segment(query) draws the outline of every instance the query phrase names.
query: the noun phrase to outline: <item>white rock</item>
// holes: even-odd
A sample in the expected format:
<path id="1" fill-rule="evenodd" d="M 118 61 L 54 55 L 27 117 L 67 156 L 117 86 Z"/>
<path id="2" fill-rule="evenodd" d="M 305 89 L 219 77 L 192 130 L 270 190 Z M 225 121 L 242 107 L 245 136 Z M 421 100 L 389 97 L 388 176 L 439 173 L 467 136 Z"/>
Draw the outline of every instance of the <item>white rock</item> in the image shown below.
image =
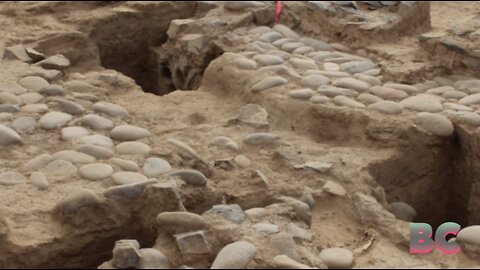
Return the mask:
<path id="1" fill-rule="evenodd" d="M 351 268 L 351 267 L 353 263 L 353 254 L 350 250 L 343 248 L 328 248 L 322 250 L 319 256 L 322 261 L 331 269 L 333 268 L 336 269 L 346 269 Z"/>
<path id="2" fill-rule="evenodd" d="M 135 172 L 139 171 L 139 167 L 137 163 L 133 161 L 129 160 L 122 159 L 118 158 L 112 158 L 111 161 L 112 163 L 120 168 L 125 171 Z"/>
<path id="3" fill-rule="evenodd" d="M 53 129 L 64 126 L 69 122 L 72 120 L 72 115 L 60 112 L 53 111 L 46 114 L 40 118 L 39 123 L 41 127 L 48 130 Z"/>
<path id="4" fill-rule="evenodd" d="M 403 100 L 399 103 L 406 109 L 408 109 L 423 112 L 428 112 L 432 113 L 437 112 L 441 112 L 443 109 L 443 107 L 439 100 L 434 97 L 434 96 L 427 94 L 418 94 L 420 95 L 413 96 Z"/>
<path id="5" fill-rule="evenodd" d="M 96 161 L 95 157 L 89 155 L 84 153 L 71 150 L 64 150 L 57 152 L 51 156 L 56 160 L 64 160 L 69 161 L 73 163 L 90 163 Z"/>
<path id="6" fill-rule="evenodd" d="M 143 143 L 134 141 L 135 142 L 124 142 L 119 144 L 114 148 L 116 148 L 116 152 L 121 155 L 144 155 L 149 153 L 151 149 L 148 145 Z"/>
<path id="7" fill-rule="evenodd" d="M 21 136 L 16 132 L 12 129 L 8 127 L 1 124 L 0 125 L 0 146 L 6 146 L 12 144 L 17 144 L 21 142 L 22 140 Z"/>
<path id="8" fill-rule="evenodd" d="M 112 175 L 112 179 L 116 185 L 125 185 L 132 184 L 145 181 L 148 180 L 147 177 L 142 174 L 134 172 L 129 172 L 123 171 L 121 172 L 117 172 Z"/>
<path id="9" fill-rule="evenodd" d="M 74 126 L 70 127 L 66 127 L 61 130 L 62 141 L 63 140 L 67 140 L 71 139 L 80 138 L 89 135 L 90 133 L 89 131 L 82 127 Z"/>
<path id="10" fill-rule="evenodd" d="M 289 92 L 289 96 L 296 99 L 309 100 L 315 93 L 316 92 L 310 89 L 299 89 L 297 90 L 293 90 Z"/>
<path id="11" fill-rule="evenodd" d="M 152 157 L 145 160 L 143 167 L 144 174 L 148 177 L 155 177 L 166 173 L 171 171 L 173 169 L 172 168 L 168 161 L 165 160 L 160 158 Z"/>
<path id="12" fill-rule="evenodd" d="M 9 186 L 25 183 L 26 179 L 27 178 L 23 175 L 19 173 L 15 172 L 7 172 L 3 173 L 0 173 L 0 185 Z"/>
<path id="13" fill-rule="evenodd" d="M 324 191 L 329 193 L 333 195 L 340 196 L 344 196 L 348 193 L 347 192 L 344 187 L 337 183 L 329 180 L 324 184 L 323 189 Z"/>
<path id="14" fill-rule="evenodd" d="M 356 90 L 356 91 L 363 92 L 367 91 L 370 89 L 370 85 L 368 83 L 358 80 L 354 78 L 339 78 L 333 82 L 333 85 L 339 87 Z"/>
<path id="15" fill-rule="evenodd" d="M 114 139 L 114 140 L 123 141 L 133 141 L 148 137 L 152 134 L 147 130 L 146 129 L 131 125 L 122 125 L 115 127 L 111 132 L 110 137 Z"/>
<path id="16" fill-rule="evenodd" d="M 338 105 L 340 106 L 344 106 L 354 108 L 365 108 L 365 105 L 356 101 L 345 96 L 336 96 L 333 98 L 333 102 Z"/>
<path id="17" fill-rule="evenodd" d="M 454 129 L 453 125 L 449 119 L 441 115 L 437 114 L 422 112 L 417 114 L 416 118 L 420 125 L 422 127 L 436 136 L 445 137 L 452 136 Z"/>
<path id="18" fill-rule="evenodd" d="M 87 114 L 80 119 L 79 122 L 81 125 L 89 127 L 92 129 L 97 130 L 109 130 L 113 128 L 113 122 L 110 120 L 100 116 L 93 114 Z"/>
<path id="19" fill-rule="evenodd" d="M 44 190 L 48 188 L 49 187 L 49 183 L 47 179 L 43 173 L 39 172 L 35 172 L 30 175 L 30 183 L 36 187 L 41 190 Z"/>
<path id="20" fill-rule="evenodd" d="M 122 107 L 118 105 L 112 103 L 104 102 L 98 102 L 94 104 L 93 103 L 92 107 L 96 112 L 105 114 L 112 117 L 121 117 L 128 116 L 128 112 Z"/>
<path id="21" fill-rule="evenodd" d="M 244 241 L 239 241 L 229 244 L 222 248 L 215 259 L 210 269 L 245 269 L 250 262 L 253 258 L 256 252 L 256 249 L 254 245 L 248 242 Z"/>
<path id="22" fill-rule="evenodd" d="M 260 92 L 268 89 L 274 87 L 282 85 L 289 83 L 288 82 L 285 78 L 277 76 L 272 76 L 263 79 L 256 83 L 251 89 L 252 92 Z"/>
<path id="23" fill-rule="evenodd" d="M 29 161 L 23 166 L 22 171 L 23 172 L 28 173 L 35 170 L 42 168 L 48 164 L 52 161 L 53 161 L 53 157 L 51 155 L 47 154 L 42 154 L 38 156 L 37 156 Z"/>
<path id="24" fill-rule="evenodd" d="M 369 105 L 368 108 L 372 109 L 385 114 L 401 114 L 403 110 L 403 106 L 395 102 L 391 101 L 379 101 L 379 102 Z"/>
<path id="25" fill-rule="evenodd" d="M 81 167 L 80 166 L 79 172 L 82 177 L 86 179 L 96 181 L 105 179 L 111 176 L 113 172 L 113 168 L 110 165 L 106 164 L 98 163 L 94 163 L 92 164 L 85 165 Z"/>
<path id="26" fill-rule="evenodd" d="M 319 86 L 328 84 L 330 81 L 331 80 L 327 77 L 323 75 L 318 75 L 312 74 L 314 75 L 309 75 L 302 78 L 301 82 L 300 82 L 302 86 L 311 88 L 312 89 L 317 89 Z"/>

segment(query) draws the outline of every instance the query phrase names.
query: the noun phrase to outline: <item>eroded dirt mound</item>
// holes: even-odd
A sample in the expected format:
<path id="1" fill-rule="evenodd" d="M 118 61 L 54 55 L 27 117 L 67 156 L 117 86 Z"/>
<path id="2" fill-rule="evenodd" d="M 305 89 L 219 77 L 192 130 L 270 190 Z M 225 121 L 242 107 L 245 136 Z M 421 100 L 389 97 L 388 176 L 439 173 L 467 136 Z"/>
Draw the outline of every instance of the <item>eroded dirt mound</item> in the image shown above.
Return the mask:
<path id="1" fill-rule="evenodd" d="M 436 69 L 447 58 L 430 58 L 427 53 L 436 54 L 429 46 L 404 46 L 407 41 L 420 40 L 438 27 L 429 14 L 438 14 L 439 3 L 317 1 L 285 3 L 280 23 L 273 23 L 274 2 L 247 1 L 231 2 L 200 1 L 196 2 L 76 2 L 0 3 L 2 59 L 0 63 L 0 158 L 0 267 L 199 268 L 258 268 L 477 267 L 477 241 L 467 233 L 457 239 L 465 251 L 448 257 L 437 250 L 421 256 L 409 255 L 409 221 L 430 223 L 434 228 L 446 221 L 456 222 L 475 233 L 480 222 L 478 138 L 480 79 L 472 75 L 475 69 L 462 54 L 455 55 L 453 64 Z M 475 58 L 475 22 L 466 30 L 453 30 L 469 44 L 462 53 Z M 410 52 L 422 56 L 423 65 L 415 65 Z M 463 12 L 479 12 L 477 3 Z"/>

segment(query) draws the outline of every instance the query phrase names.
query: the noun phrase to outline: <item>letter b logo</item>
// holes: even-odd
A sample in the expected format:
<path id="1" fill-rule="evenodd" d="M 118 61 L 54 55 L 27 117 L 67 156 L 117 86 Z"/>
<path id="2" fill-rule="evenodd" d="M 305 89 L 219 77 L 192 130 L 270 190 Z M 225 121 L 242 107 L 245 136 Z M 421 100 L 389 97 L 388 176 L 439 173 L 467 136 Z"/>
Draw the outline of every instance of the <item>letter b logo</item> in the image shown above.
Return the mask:
<path id="1" fill-rule="evenodd" d="M 432 228 L 429 224 L 425 223 L 410 223 L 410 253 L 415 254 L 424 254 L 429 253 L 432 251 L 436 243 L 437 248 L 445 254 L 453 254 L 457 253 L 461 251 L 460 246 L 454 241 L 447 242 L 446 237 L 451 234 L 455 236 L 457 235 L 461 228 L 459 224 L 452 222 L 446 222 L 439 226 L 435 234 L 435 242 L 433 241 L 432 236 Z"/>

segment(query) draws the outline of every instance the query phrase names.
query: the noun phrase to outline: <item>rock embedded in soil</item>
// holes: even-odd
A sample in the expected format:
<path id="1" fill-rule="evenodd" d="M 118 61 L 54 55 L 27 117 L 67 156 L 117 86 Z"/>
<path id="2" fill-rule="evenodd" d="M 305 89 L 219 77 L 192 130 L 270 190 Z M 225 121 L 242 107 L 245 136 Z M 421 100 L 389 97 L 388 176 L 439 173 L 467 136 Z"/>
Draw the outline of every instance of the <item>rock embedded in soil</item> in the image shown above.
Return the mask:
<path id="1" fill-rule="evenodd" d="M 133 141 L 142 139 L 151 136 L 151 133 L 147 130 L 146 129 L 131 125 L 121 125 L 116 127 L 111 131 L 110 136 L 112 138 L 115 140 L 120 141 Z"/>
<path id="2" fill-rule="evenodd" d="M 220 205 L 215 205 L 209 210 L 205 213 L 210 213 L 215 214 L 222 215 L 225 219 L 235 223 L 240 224 L 245 220 L 246 216 L 245 214 L 239 205 L 235 204 L 228 205 L 224 204 L 218 204 Z"/>
<path id="3" fill-rule="evenodd" d="M 166 173 L 171 171 L 173 169 L 172 168 L 168 161 L 165 160 L 160 158 L 154 157 L 152 157 L 145 160 L 143 167 L 144 174 L 148 177 L 155 177 Z"/>
<path id="4" fill-rule="evenodd" d="M 80 141 L 87 144 L 91 144 L 106 147 L 112 147 L 114 144 L 113 140 L 110 138 L 103 135 L 98 134 L 95 134 L 91 135 L 85 136 L 80 139 Z"/>
<path id="5" fill-rule="evenodd" d="M 92 108 L 93 110 L 98 113 L 103 113 L 109 116 L 114 117 L 123 117 L 128 116 L 128 112 L 122 107 L 118 105 L 112 103 L 104 102 L 98 102 L 94 104 L 93 103 Z"/>
<path id="6" fill-rule="evenodd" d="M 205 232 L 201 230 L 197 231 L 178 234 L 175 234 L 174 237 L 181 254 L 186 255 L 193 255 L 210 254 L 211 250 L 210 245 L 207 240 L 205 236 Z"/>
<path id="7" fill-rule="evenodd" d="M 64 126 L 73 119 L 72 115 L 61 112 L 59 112 L 53 111 L 46 114 L 41 117 L 39 121 L 39 125 L 44 129 L 45 129 L 49 130 L 58 128 Z"/>
<path id="8" fill-rule="evenodd" d="M 452 135 L 454 131 L 453 125 L 449 119 L 441 115 L 437 114 L 430 113 L 424 112 L 416 114 L 416 118 L 419 125 L 434 135 L 442 137 L 447 137 Z"/>
<path id="9" fill-rule="evenodd" d="M 385 114 L 392 114 L 390 115 L 397 114 L 401 114 L 403 110 L 403 106 L 395 102 L 391 101 L 379 101 L 379 102 L 369 105 L 368 108 L 372 109 Z"/>
<path id="10" fill-rule="evenodd" d="M 104 90 L 100 88 L 94 86 L 82 81 L 78 80 L 70 80 L 72 81 L 65 82 L 63 85 L 66 90 L 78 93 L 83 93 L 81 94 L 88 93 L 100 93 L 104 92 Z"/>
<path id="11" fill-rule="evenodd" d="M 98 181 L 101 180 L 105 179 L 111 176 L 113 172 L 113 168 L 110 165 L 106 164 L 98 163 L 95 163 L 86 165 L 80 167 L 79 172 L 82 177 L 88 180 Z"/>
<path id="12" fill-rule="evenodd" d="M 112 129 L 114 125 L 112 121 L 101 116 L 100 116 L 93 114 L 88 114 L 79 119 L 79 124 L 90 128 L 94 130 L 108 130 Z"/>
<path id="13" fill-rule="evenodd" d="M 15 131 L 12 129 L 4 125 L 0 124 L 0 146 L 5 146 L 13 144 L 17 144 L 21 142 L 22 140 L 21 136 Z"/>
<path id="14" fill-rule="evenodd" d="M 299 35 L 288 27 L 288 26 L 281 24 L 277 24 L 273 26 L 273 30 L 274 30 L 280 33 L 284 36 L 288 38 L 291 38 L 296 40 L 300 38 L 300 35 Z"/>
<path id="15" fill-rule="evenodd" d="M 418 94 L 420 95 L 413 96 L 405 99 L 400 102 L 400 103 L 404 108 L 421 112 L 427 112 L 431 113 L 440 112 L 443 110 L 443 107 L 439 100 L 432 95 L 426 94 Z"/>
<path id="16" fill-rule="evenodd" d="M 73 214 L 82 208 L 95 208 L 100 206 L 101 202 L 100 198 L 92 191 L 87 189 L 77 187 L 75 189 L 68 193 L 66 197 L 56 204 L 54 211 L 57 211 L 65 215 Z"/>
<path id="17" fill-rule="evenodd" d="M 245 269 L 254 257 L 256 252 L 256 247 L 252 244 L 246 241 L 241 240 L 227 245 L 220 250 L 210 268 L 211 269 Z"/>
<path id="18" fill-rule="evenodd" d="M 257 128 L 265 128 L 269 126 L 268 119 L 268 113 L 264 108 L 259 105 L 255 104 L 247 104 L 239 109 L 238 114 L 235 119 L 250 126 Z M 225 141 L 225 143 L 230 143 L 230 146 L 233 147 L 233 143 Z"/>
<path id="19" fill-rule="evenodd" d="M 273 267 L 279 269 L 315 269 L 311 267 L 304 264 L 302 264 L 292 259 L 286 255 L 278 255 L 273 258 L 272 263 L 273 263 Z"/>
<path id="20" fill-rule="evenodd" d="M 384 85 L 384 87 L 389 88 L 400 90 L 405 92 L 409 94 L 415 94 L 419 91 L 418 90 L 415 86 L 404 84 L 392 83 L 388 83 Z"/>
<path id="21" fill-rule="evenodd" d="M 253 145 L 257 145 L 272 144 L 279 140 L 280 138 L 281 137 L 276 134 L 272 133 L 253 133 L 248 135 L 247 135 L 244 140 L 245 145 L 246 144 Z"/>
<path id="22" fill-rule="evenodd" d="M 23 112 L 28 113 L 36 113 L 40 114 L 48 112 L 49 110 L 48 106 L 45 104 L 28 104 L 23 106 L 22 106 L 20 110 Z"/>
<path id="23" fill-rule="evenodd" d="M 374 86 L 370 88 L 369 92 L 378 97 L 383 98 L 381 99 L 396 100 L 400 100 L 404 99 L 408 97 L 408 94 L 405 92 L 400 90 L 379 86 Z M 402 105 L 405 107 L 404 103 Z"/>
<path id="24" fill-rule="evenodd" d="M 339 184 L 329 180 L 324 184 L 323 189 L 324 191 L 333 195 L 340 196 L 344 196 L 348 193 L 347 192 L 343 186 Z"/>
<path id="25" fill-rule="evenodd" d="M 115 244 L 113 251 L 112 265 L 117 268 L 122 269 L 135 268 L 139 268 L 141 257 L 140 251 L 139 250 L 140 246 L 137 240 L 118 240 Z"/>
<path id="26" fill-rule="evenodd" d="M 285 231 L 295 239 L 298 239 L 302 241 L 311 241 L 313 237 L 313 234 L 307 230 L 302 228 L 298 226 L 293 223 L 289 223 L 285 228 Z"/>
<path id="27" fill-rule="evenodd" d="M 475 127 L 480 126 L 480 115 L 476 113 L 471 112 L 467 112 L 464 114 L 459 116 L 459 117 L 462 121 L 468 125 L 473 126 Z"/>
<path id="28" fill-rule="evenodd" d="M 242 155 L 237 155 L 234 159 L 235 163 L 242 168 L 246 168 L 250 166 L 251 165 L 251 161 L 246 156 Z"/>
<path id="29" fill-rule="evenodd" d="M 353 254 L 350 250 L 343 248 L 328 248 L 322 250 L 319 256 L 322 261 L 331 269 L 348 269 L 352 267 L 354 256 L 353 258 Z"/>
<path id="30" fill-rule="evenodd" d="M 69 150 L 64 150 L 57 152 L 51 156 L 56 160 L 64 160 L 69 161 L 73 163 L 89 163 L 93 162 L 97 159 L 96 158 L 90 155 L 80 152 Z"/>
<path id="31" fill-rule="evenodd" d="M 239 58 L 234 61 L 239 68 L 247 70 L 256 70 L 258 69 L 257 64 L 255 61 L 245 58 Z"/>
<path id="32" fill-rule="evenodd" d="M 128 201 L 137 199 L 141 196 L 146 186 L 157 182 L 154 180 L 146 180 L 144 181 L 137 182 L 130 184 L 115 186 L 111 187 L 104 191 L 104 195 L 106 198 L 118 201 Z"/>
<path id="33" fill-rule="evenodd" d="M 68 68 L 70 65 L 70 61 L 64 56 L 60 54 L 56 54 L 41 61 L 35 64 L 47 69 L 55 69 L 62 70 Z"/>
<path id="34" fill-rule="evenodd" d="M 28 173 L 38 169 L 42 168 L 48 164 L 53 161 L 53 157 L 51 155 L 47 154 L 42 154 L 35 157 L 30 160 L 23 166 L 22 171 L 23 172 Z"/>
<path id="35" fill-rule="evenodd" d="M 238 150 L 238 145 L 236 142 L 229 138 L 225 136 L 218 136 L 214 138 L 210 144 L 211 145 L 222 146 L 234 151 Z"/>
<path id="36" fill-rule="evenodd" d="M 289 83 L 288 82 L 285 78 L 277 76 L 273 76 L 262 79 L 258 82 L 252 86 L 251 90 L 253 91 L 251 92 L 260 92 L 268 89 L 274 87 L 282 85 Z"/>
<path id="37" fill-rule="evenodd" d="M 0 185 L 7 186 L 11 186 L 25 183 L 26 181 L 26 177 L 22 174 L 15 172 L 3 172 L 5 173 L 0 173 Z"/>
<path id="38" fill-rule="evenodd" d="M 41 88 L 38 93 L 42 95 L 49 96 L 61 96 L 65 95 L 65 91 L 62 86 L 54 84 Z"/>
<path id="39" fill-rule="evenodd" d="M 139 167 L 137 163 L 133 161 L 124 159 L 116 158 L 112 158 L 111 161 L 112 163 L 120 168 L 125 171 L 135 172 L 139 171 Z"/>
<path id="40" fill-rule="evenodd" d="M 274 234 L 279 232 L 278 226 L 274 224 L 268 223 L 257 223 L 253 225 L 252 224 L 252 228 L 259 234 L 263 236 L 266 236 Z"/>
<path id="41" fill-rule="evenodd" d="M 140 249 L 140 254 L 141 256 L 139 269 L 170 269 L 171 265 L 166 255 L 160 251 L 156 249 L 152 248 L 142 248 L 144 249 Z"/>
<path id="42" fill-rule="evenodd" d="M 339 87 L 356 90 L 356 91 L 363 92 L 367 91 L 370 89 L 370 85 L 368 83 L 358 80 L 354 78 L 339 78 L 333 82 L 333 85 Z"/>
<path id="43" fill-rule="evenodd" d="M 118 144 L 115 148 L 117 153 L 121 155 L 143 155 L 148 154 L 151 150 L 150 146 L 140 142 L 132 141 L 134 142 L 125 142 Z"/>
<path id="44" fill-rule="evenodd" d="M 118 185 L 126 185 L 133 184 L 149 180 L 147 178 L 147 177 L 142 174 L 134 172 L 121 171 L 112 174 L 112 178 L 115 184 Z"/>
<path id="45" fill-rule="evenodd" d="M 475 94 L 467 96 L 459 100 L 459 104 L 468 106 L 469 105 L 476 105 L 480 104 L 480 93 L 476 94 Z"/>
<path id="46" fill-rule="evenodd" d="M 84 128 L 83 127 L 73 126 L 71 127 L 66 127 L 61 130 L 62 141 L 63 140 L 68 140 L 72 139 L 79 138 L 90 135 L 90 132 Z"/>
<path id="47" fill-rule="evenodd" d="M 275 255 L 286 255 L 291 258 L 296 259 L 300 259 L 299 255 L 296 249 L 296 245 L 295 242 L 292 237 L 288 234 L 284 232 L 282 232 L 269 236 L 267 242 L 274 254 Z"/>
<path id="48" fill-rule="evenodd" d="M 187 212 L 161 212 L 156 218 L 156 222 L 160 231 L 165 231 L 172 234 L 176 233 L 180 233 L 191 232 L 191 231 L 207 229 L 208 225 L 207 221 L 201 216 L 193 213 Z"/>
<path id="49" fill-rule="evenodd" d="M 18 97 L 18 96 L 8 93 L 0 93 L 0 104 L 20 105 L 22 102 L 21 98 Z"/>
<path id="50" fill-rule="evenodd" d="M 22 101 L 23 103 L 28 104 L 33 104 L 41 102 L 44 98 L 41 94 L 34 92 L 29 92 L 18 96 Z"/>
<path id="51" fill-rule="evenodd" d="M 35 118 L 27 116 L 23 116 L 18 118 L 13 121 L 11 127 L 15 130 L 19 132 L 26 132 L 30 133 L 33 132 L 37 125 Z"/>
<path id="52" fill-rule="evenodd" d="M 259 64 L 263 66 L 269 66 L 282 64 L 284 61 L 284 59 L 282 57 L 274 55 L 262 54 L 260 54 L 253 57 L 253 59 Z"/>
<path id="53" fill-rule="evenodd" d="M 350 61 L 352 62 L 347 62 L 340 65 L 341 70 L 347 72 L 351 74 L 360 73 L 370 70 L 376 67 L 377 66 L 373 63 L 368 61 Z"/>
<path id="54" fill-rule="evenodd" d="M 49 187 L 49 183 L 47 179 L 43 173 L 39 172 L 35 172 L 30 175 L 30 179 L 29 179 L 31 184 L 36 187 L 40 190 L 44 190 L 48 188 Z"/>
<path id="55" fill-rule="evenodd" d="M 79 104 L 76 103 L 71 101 L 61 99 L 57 99 L 56 101 L 59 107 L 63 112 L 73 115 L 79 115 L 84 113 L 85 112 L 85 108 Z"/>
<path id="56" fill-rule="evenodd" d="M 80 145 L 75 147 L 75 150 L 92 156 L 98 159 L 106 159 L 110 158 L 114 156 L 114 152 L 110 149 L 105 147 L 100 146 L 91 144 L 82 144 Z"/>
<path id="57" fill-rule="evenodd" d="M 380 98 L 369 93 L 361 93 L 357 98 L 357 100 L 366 105 L 370 105 L 379 102 L 384 100 Z"/>
<path id="58" fill-rule="evenodd" d="M 26 89 L 17 83 L 15 82 L 1 82 L 0 85 L 0 92 L 8 93 L 11 94 L 16 95 L 20 95 L 26 93 L 27 91 Z"/>
<path id="59" fill-rule="evenodd" d="M 354 108 L 365 108 L 365 105 L 356 101 L 345 96 L 335 96 L 332 101 L 337 105 L 342 106 Z"/>
<path id="60" fill-rule="evenodd" d="M 412 222 L 416 216 L 417 215 L 415 209 L 406 203 L 404 202 L 392 202 L 394 203 L 390 203 L 390 212 L 398 219 L 403 220 L 408 222 Z"/>
<path id="61" fill-rule="evenodd" d="M 19 44 L 11 46 L 5 48 L 3 56 L 3 59 L 15 60 L 19 60 L 26 63 L 32 63 L 33 61 L 29 55 L 27 53 L 26 49 L 23 45 Z"/>
<path id="62" fill-rule="evenodd" d="M 20 111 L 20 109 L 17 105 L 9 104 L 0 104 L 0 113 L 15 113 Z"/>
<path id="63" fill-rule="evenodd" d="M 311 103 L 316 104 L 324 104 L 329 102 L 332 100 L 328 97 L 319 95 L 314 95 L 316 96 L 312 96 L 309 100 Z"/>
<path id="64" fill-rule="evenodd" d="M 28 90 L 33 92 L 37 92 L 41 90 L 43 88 L 49 86 L 49 82 L 44 79 L 40 77 L 36 76 L 28 76 L 19 80 L 18 83 L 23 87 Z"/>
<path id="65" fill-rule="evenodd" d="M 190 185 L 199 186 L 204 186 L 206 185 L 208 180 L 205 175 L 204 176 L 201 172 L 194 170 L 177 170 L 168 174 L 168 176 L 176 176 L 183 180 L 186 183 Z"/>
<path id="66" fill-rule="evenodd" d="M 303 77 L 303 78 L 300 83 L 301 83 L 302 86 L 307 87 L 313 89 L 317 89 L 319 86 L 328 84 L 330 81 L 331 80 L 327 77 L 323 75 L 318 75 L 312 74 L 314 75 L 310 75 Z"/>
<path id="67" fill-rule="evenodd" d="M 260 41 L 271 43 L 272 43 L 277 40 L 284 38 L 285 37 L 281 34 L 275 31 L 269 31 L 271 32 L 262 33 L 258 39 Z"/>
<path id="68" fill-rule="evenodd" d="M 51 162 L 45 167 L 47 173 L 49 173 L 58 176 L 62 176 L 66 177 L 71 176 L 77 173 L 78 170 L 76 166 L 71 163 L 70 161 L 62 160 L 55 160 Z"/>

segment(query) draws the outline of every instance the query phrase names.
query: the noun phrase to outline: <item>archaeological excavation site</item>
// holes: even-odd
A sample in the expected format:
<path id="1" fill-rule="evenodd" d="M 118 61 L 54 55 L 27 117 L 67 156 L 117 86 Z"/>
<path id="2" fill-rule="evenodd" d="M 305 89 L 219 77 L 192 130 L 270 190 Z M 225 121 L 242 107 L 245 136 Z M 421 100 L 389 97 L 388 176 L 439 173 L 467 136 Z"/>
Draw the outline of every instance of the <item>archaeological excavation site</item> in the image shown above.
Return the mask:
<path id="1" fill-rule="evenodd" d="M 480 268 L 480 2 L 364 1 L 168 1 L 16 2 L 0 2 L 0 268 L 196 269 L 340 268 Z M 427 223 L 434 229 L 448 221 L 461 225 L 460 232 L 445 236 L 449 244 L 461 246 L 461 252 L 446 254 L 437 247 L 423 254 L 411 253 L 411 223 Z"/>

